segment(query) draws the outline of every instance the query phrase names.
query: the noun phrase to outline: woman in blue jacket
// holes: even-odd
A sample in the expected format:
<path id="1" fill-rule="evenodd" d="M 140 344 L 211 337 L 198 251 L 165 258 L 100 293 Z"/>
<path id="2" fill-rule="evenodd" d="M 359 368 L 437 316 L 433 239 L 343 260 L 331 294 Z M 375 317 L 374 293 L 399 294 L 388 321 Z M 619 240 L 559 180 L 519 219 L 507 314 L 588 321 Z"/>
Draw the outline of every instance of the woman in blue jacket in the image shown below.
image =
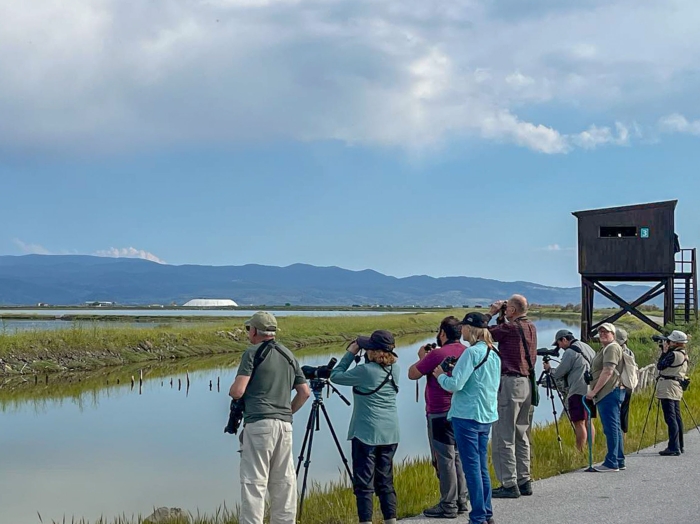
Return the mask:
<path id="1" fill-rule="evenodd" d="M 462 338 L 471 345 L 458 359 L 449 377 L 441 367 L 436 368 L 434 374 L 442 388 L 453 393 L 451 406 L 448 417 L 452 424 L 464 471 L 472 509 L 469 515 L 471 524 L 493 523 L 493 513 L 491 501 L 491 486 L 488 467 L 487 454 L 489 434 L 492 423 L 498 419 L 497 408 L 497 397 L 500 380 L 501 362 L 488 329 L 488 318 L 483 314 L 474 312 L 467 314 L 462 322 Z"/>

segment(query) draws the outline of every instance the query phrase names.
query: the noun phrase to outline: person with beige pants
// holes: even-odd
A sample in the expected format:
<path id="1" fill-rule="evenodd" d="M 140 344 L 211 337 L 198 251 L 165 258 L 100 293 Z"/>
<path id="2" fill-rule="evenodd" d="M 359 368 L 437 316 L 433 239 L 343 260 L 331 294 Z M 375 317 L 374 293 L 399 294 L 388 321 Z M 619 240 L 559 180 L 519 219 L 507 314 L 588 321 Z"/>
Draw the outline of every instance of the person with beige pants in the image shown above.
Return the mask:
<path id="1" fill-rule="evenodd" d="M 531 426 L 532 396 L 528 374 L 530 369 L 536 363 L 537 333 L 534 324 L 527 319 L 527 300 L 521 295 L 513 295 L 509 300 L 492 303 L 488 319 L 500 312 L 496 325 L 488 327 L 493 339 L 497 342 L 501 360 L 501 376 L 498 394 L 498 420 L 492 425 L 492 459 L 496 476 L 502 485 L 492 491 L 492 498 L 518 498 L 522 495 L 528 496 L 533 494 L 530 470 L 530 446 L 529 431 Z"/>
<path id="2" fill-rule="evenodd" d="M 236 378 L 229 391 L 231 398 L 244 400 L 244 428 L 239 438 L 241 458 L 240 467 L 241 499 L 240 524 L 263 524 L 266 494 L 270 493 L 270 524 L 294 524 L 296 520 L 297 504 L 296 476 L 293 462 L 292 447 L 292 415 L 301 408 L 310 395 L 310 390 L 298 363 L 291 351 L 275 340 L 277 325 L 275 317 L 268 312 L 258 312 L 245 323 L 251 345 L 243 354 Z M 296 392 L 293 400 L 290 393 L 293 388 Z"/>

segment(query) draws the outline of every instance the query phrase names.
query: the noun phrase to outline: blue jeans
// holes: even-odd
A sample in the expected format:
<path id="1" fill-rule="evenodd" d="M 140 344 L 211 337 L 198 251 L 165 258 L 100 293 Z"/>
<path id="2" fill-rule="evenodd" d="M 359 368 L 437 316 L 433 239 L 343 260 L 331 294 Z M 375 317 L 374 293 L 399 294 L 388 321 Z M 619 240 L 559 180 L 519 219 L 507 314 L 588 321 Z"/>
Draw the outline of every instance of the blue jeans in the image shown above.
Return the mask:
<path id="1" fill-rule="evenodd" d="M 487 458 L 487 451 L 489 434 L 491 427 L 490 423 L 486 424 L 467 419 L 451 418 L 455 436 L 463 467 L 472 508 L 469 515 L 471 524 L 482 524 L 493 517 L 491 498 L 492 493 Z"/>
<path id="2" fill-rule="evenodd" d="M 624 467 L 625 463 L 620 415 L 621 411 L 621 406 L 625 396 L 625 390 L 616 388 L 596 404 L 596 405 L 606 439 L 607 449 L 607 453 L 603 465 L 612 468 Z"/>

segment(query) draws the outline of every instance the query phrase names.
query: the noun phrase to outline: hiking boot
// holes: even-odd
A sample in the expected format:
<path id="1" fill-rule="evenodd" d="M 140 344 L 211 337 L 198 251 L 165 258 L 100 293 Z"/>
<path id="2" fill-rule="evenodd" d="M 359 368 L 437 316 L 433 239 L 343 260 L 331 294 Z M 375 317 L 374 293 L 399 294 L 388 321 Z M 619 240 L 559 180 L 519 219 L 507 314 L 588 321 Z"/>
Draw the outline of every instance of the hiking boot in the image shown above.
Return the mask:
<path id="1" fill-rule="evenodd" d="M 675 451 L 669 450 L 668 448 L 659 452 L 659 455 L 664 456 L 680 456 L 680 452 L 679 451 Z"/>
<path id="2" fill-rule="evenodd" d="M 621 464 L 618 469 L 621 471 L 625 470 L 627 469 L 625 464 Z"/>
<path id="3" fill-rule="evenodd" d="M 458 506 L 457 513 L 461 515 L 467 513 L 469 510 L 469 506 L 467 501 L 463 501 L 465 502 L 458 502 Z"/>
<path id="4" fill-rule="evenodd" d="M 445 508 L 439 503 L 434 506 L 423 511 L 423 515 L 429 518 L 433 518 L 452 519 L 457 517 L 457 511 L 453 510 L 451 511 L 443 509 Z"/>
<path id="5" fill-rule="evenodd" d="M 593 468 L 598 472 L 618 472 L 620 468 L 612 468 L 607 466 L 603 464 L 602 464 Z"/>
<path id="6" fill-rule="evenodd" d="M 532 480 L 528 480 L 520 484 L 518 484 L 518 488 L 520 495 L 525 496 L 531 496 L 533 493 L 532 484 Z"/>
<path id="7" fill-rule="evenodd" d="M 493 490 L 492 493 L 492 498 L 510 498 L 512 499 L 519 498 L 521 495 L 517 485 L 509 488 L 502 486 Z"/>

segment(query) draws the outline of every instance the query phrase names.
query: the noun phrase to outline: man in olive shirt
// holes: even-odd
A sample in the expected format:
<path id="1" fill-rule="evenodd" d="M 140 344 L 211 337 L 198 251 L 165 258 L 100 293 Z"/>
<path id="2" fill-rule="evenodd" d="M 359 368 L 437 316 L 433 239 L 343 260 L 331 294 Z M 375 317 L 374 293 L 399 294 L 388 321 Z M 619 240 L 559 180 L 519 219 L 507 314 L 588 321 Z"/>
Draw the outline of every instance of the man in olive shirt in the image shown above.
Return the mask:
<path id="1" fill-rule="evenodd" d="M 309 388 L 297 361 L 291 351 L 276 341 L 277 322 L 274 316 L 267 312 L 258 312 L 245 323 L 251 346 L 245 351 L 235 380 L 230 389 L 230 396 L 235 399 L 244 398 L 244 429 L 240 437 L 241 462 L 240 467 L 241 499 L 240 524 L 263 524 L 266 494 L 269 486 L 270 500 L 270 524 L 294 524 L 296 520 L 296 479 L 292 454 L 292 414 L 299 410 L 310 396 Z M 291 399 L 291 389 L 296 390 L 295 398 Z"/>
<path id="2" fill-rule="evenodd" d="M 607 446 L 607 452 L 604 462 L 595 468 L 598 472 L 616 472 L 622 469 L 626 469 L 620 418 L 621 407 L 625 394 L 620 382 L 620 374 L 623 363 L 622 356 L 622 349 L 615 339 L 616 327 L 610 323 L 604 323 L 598 329 L 598 335 L 603 348 L 597 354 L 591 364 L 592 381 L 586 398 L 595 402 L 603 428 Z"/>

